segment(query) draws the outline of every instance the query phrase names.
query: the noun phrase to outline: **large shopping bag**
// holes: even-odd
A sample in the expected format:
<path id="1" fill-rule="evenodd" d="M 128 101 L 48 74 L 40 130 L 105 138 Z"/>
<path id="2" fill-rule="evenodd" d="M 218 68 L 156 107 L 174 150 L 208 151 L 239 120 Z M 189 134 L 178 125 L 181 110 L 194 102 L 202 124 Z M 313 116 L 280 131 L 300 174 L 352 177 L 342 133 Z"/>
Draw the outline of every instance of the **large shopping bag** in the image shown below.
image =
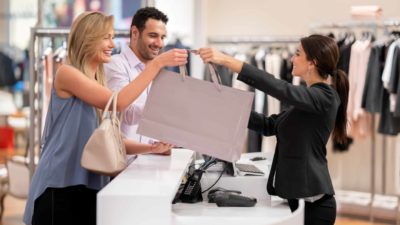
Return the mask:
<path id="1" fill-rule="evenodd" d="M 193 78 L 169 71 L 163 70 L 154 81 L 147 99 L 142 118 L 139 124 L 137 132 L 142 135 L 154 138 L 162 141 L 189 149 L 227 161 L 233 162 L 239 159 L 244 144 L 246 131 L 254 95 L 253 93 L 240 90 L 220 85 L 217 80 L 217 75 L 210 64 L 208 69 L 211 69 L 214 83 Z"/>

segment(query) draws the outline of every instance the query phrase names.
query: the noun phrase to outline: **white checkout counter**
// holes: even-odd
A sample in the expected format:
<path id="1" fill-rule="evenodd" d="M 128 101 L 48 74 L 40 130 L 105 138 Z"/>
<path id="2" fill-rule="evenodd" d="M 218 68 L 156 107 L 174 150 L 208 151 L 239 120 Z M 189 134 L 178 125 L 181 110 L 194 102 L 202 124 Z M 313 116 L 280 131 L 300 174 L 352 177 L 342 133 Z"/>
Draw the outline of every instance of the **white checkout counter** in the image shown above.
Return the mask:
<path id="1" fill-rule="evenodd" d="M 232 189 L 241 190 L 245 196 L 257 197 L 257 204 L 253 207 L 219 207 L 214 203 L 208 203 L 206 198 L 201 202 L 192 204 L 184 203 L 171 204 L 184 176 L 193 160 L 195 154 L 192 150 L 180 149 L 173 149 L 171 156 L 149 155 L 141 155 L 136 159 L 121 173 L 99 192 L 97 198 L 97 225 L 104 225 L 205 225 L 240 225 L 244 224 L 259 225 L 303 225 L 304 211 L 304 202 L 300 202 L 298 210 L 294 213 L 290 212 L 289 208 L 281 199 L 268 196 L 265 185 L 268 173 L 263 177 L 222 177 L 215 187 L 221 187 Z M 208 187 L 217 175 L 204 174 L 202 180 L 203 189 Z M 244 158 L 249 155 L 244 154 Z"/>

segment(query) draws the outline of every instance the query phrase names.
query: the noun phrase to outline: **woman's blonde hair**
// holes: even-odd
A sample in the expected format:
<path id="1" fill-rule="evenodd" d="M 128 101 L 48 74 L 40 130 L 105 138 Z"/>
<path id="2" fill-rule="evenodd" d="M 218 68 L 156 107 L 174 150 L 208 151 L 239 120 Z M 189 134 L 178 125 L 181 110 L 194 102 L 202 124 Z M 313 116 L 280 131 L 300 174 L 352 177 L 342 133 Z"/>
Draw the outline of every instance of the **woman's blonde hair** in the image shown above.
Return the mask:
<path id="1" fill-rule="evenodd" d="M 75 67 L 87 75 L 86 67 L 88 62 L 96 56 L 98 49 L 99 42 L 110 32 L 113 28 L 114 19 L 112 15 L 107 15 L 101 12 L 84 12 L 77 17 L 72 24 L 68 40 L 68 63 Z M 95 77 L 98 83 L 104 86 L 106 86 L 103 64 L 101 63 L 98 67 Z"/>

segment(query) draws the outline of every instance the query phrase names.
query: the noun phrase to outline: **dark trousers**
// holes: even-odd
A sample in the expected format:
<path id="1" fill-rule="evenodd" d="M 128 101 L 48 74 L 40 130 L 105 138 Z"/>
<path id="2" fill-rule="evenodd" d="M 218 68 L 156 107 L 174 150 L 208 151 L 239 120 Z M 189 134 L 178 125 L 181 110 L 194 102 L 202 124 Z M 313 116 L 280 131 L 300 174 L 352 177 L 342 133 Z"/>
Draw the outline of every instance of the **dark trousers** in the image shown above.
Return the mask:
<path id="1" fill-rule="evenodd" d="M 322 198 L 314 202 L 305 202 L 305 206 L 304 225 L 334 225 L 336 217 L 336 201 L 334 196 L 328 195 L 324 195 Z M 297 199 L 288 199 L 289 206 L 292 212 L 297 209 L 299 204 Z"/>
<path id="2" fill-rule="evenodd" d="M 96 197 L 97 191 L 95 190 L 89 189 L 82 185 L 78 185 L 62 188 L 47 188 L 44 193 L 35 200 L 34 207 L 34 211 L 32 219 L 32 225 L 84 225 L 96 225 Z"/>

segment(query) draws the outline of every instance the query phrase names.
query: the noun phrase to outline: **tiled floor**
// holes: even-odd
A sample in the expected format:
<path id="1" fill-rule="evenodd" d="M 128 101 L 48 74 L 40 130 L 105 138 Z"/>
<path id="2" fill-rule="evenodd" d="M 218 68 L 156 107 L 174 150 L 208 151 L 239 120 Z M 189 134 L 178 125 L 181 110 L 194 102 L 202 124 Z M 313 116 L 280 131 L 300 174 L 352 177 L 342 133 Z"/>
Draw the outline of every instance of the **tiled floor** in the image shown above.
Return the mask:
<path id="1" fill-rule="evenodd" d="M 25 205 L 25 200 L 21 199 L 18 199 L 11 196 L 7 195 L 5 199 L 5 207 L 2 221 L 1 221 L 0 225 L 23 225 L 22 218 L 23 213 Z"/>
<path id="2" fill-rule="evenodd" d="M 338 218 L 335 224 L 336 225 L 373 225 L 393 225 L 396 223 L 377 223 L 379 222 L 370 223 L 369 221 L 359 220 L 349 218 L 345 218 L 342 217 Z"/>

